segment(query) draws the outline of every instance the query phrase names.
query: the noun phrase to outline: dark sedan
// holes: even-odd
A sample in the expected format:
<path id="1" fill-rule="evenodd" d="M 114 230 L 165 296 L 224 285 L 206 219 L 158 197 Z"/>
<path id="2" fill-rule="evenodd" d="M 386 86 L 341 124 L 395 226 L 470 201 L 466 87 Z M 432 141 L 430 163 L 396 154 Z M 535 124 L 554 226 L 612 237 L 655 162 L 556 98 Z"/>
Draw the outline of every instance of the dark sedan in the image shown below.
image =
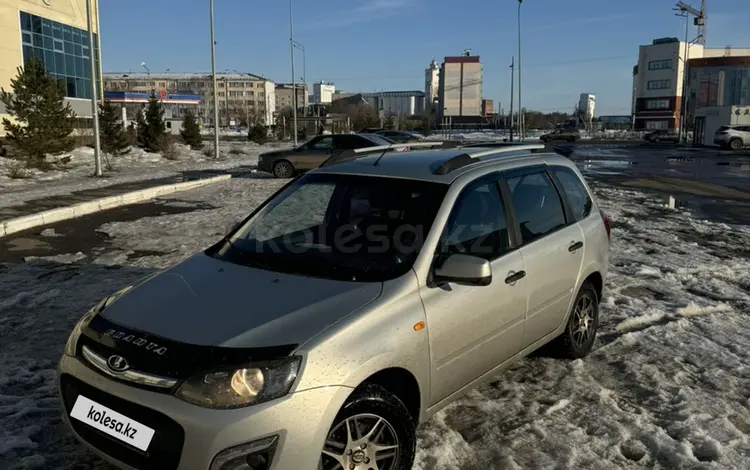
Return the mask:
<path id="1" fill-rule="evenodd" d="M 318 167 L 329 158 L 346 150 L 377 146 L 390 145 L 395 142 L 382 136 L 374 134 L 361 134 L 337 134 L 319 135 L 307 142 L 295 148 L 268 152 L 260 154 L 258 166 L 260 170 L 272 173 L 276 178 L 289 178 L 300 172 L 310 170 Z"/>

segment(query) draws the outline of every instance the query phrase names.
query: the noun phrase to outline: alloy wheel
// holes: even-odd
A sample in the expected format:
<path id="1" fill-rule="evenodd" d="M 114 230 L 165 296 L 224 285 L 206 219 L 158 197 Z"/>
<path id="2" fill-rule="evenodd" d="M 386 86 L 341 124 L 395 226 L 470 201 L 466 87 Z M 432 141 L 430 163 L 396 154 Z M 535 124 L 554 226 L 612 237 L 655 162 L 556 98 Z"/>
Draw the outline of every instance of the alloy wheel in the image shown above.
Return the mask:
<path id="1" fill-rule="evenodd" d="M 595 304 L 591 296 L 587 294 L 580 297 L 574 309 L 574 324 L 572 334 L 573 340 L 577 348 L 585 346 L 592 336 L 595 330 L 595 324 L 596 320 L 595 311 Z"/>
<path id="2" fill-rule="evenodd" d="M 357 414 L 346 419 L 332 428 L 326 440 L 322 453 L 320 470 L 395 470 L 399 460 L 400 451 L 398 438 L 395 429 L 385 418 L 372 414 Z"/>
<path id="3" fill-rule="evenodd" d="M 292 176 L 293 171 L 292 166 L 287 162 L 283 161 L 277 163 L 274 167 L 274 175 L 279 178 L 288 178 Z"/>

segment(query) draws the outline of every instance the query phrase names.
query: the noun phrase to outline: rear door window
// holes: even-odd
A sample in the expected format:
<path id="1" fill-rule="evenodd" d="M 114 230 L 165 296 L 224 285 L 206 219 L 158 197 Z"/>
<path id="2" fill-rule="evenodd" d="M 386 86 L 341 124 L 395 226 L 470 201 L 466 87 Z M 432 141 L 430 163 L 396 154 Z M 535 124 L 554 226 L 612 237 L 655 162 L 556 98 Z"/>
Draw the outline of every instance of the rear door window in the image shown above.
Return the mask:
<path id="1" fill-rule="evenodd" d="M 523 243 L 527 244 L 561 228 L 566 225 L 564 210 L 560 197 L 549 176 L 543 171 L 508 178 L 508 183 L 511 190 L 512 202 L 520 228 Z"/>
<path id="2" fill-rule="evenodd" d="M 366 147 L 368 146 L 368 141 L 359 136 L 355 135 L 337 135 L 334 140 L 335 146 L 334 148 L 342 150 L 343 149 L 356 149 Z"/>
<path id="3" fill-rule="evenodd" d="M 575 221 L 579 221 L 587 217 L 591 212 L 593 203 L 585 187 L 579 178 L 573 171 L 568 168 L 562 167 L 553 167 L 551 170 L 559 182 L 564 195 L 574 217 Z"/>

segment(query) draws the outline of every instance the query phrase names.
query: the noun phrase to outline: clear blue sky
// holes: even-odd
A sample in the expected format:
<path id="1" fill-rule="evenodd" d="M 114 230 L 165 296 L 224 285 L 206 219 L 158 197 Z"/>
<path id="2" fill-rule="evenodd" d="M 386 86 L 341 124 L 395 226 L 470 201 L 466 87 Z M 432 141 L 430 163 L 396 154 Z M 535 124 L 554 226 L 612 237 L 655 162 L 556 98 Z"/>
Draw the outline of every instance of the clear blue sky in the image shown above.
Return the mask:
<path id="1" fill-rule="evenodd" d="M 295 39 L 306 47 L 307 83 L 320 79 L 332 81 L 343 91 L 424 89 L 424 69 L 433 57 L 440 62 L 445 55 L 458 55 L 467 47 L 484 63 L 484 95 L 508 109 L 510 59 L 517 54 L 517 1 L 508 0 L 294 0 Z M 545 111 L 571 111 L 581 92 L 597 94 L 597 114 L 629 114 L 632 82 L 632 66 L 636 64 L 639 44 L 648 44 L 653 38 L 671 36 L 684 37 L 684 19 L 675 16 L 672 0 L 524 0 L 522 11 L 523 107 Z M 140 64 L 145 61 L 151 71 L 210 71 L 209 0 L 100 0 L 104 71 L 142 71 Z M 291 82 L 288 0 L 215 0 L 217 71 L 234 70 L 262 75 L 278 82 Z M 708 0 L 707 47 L 750 47 L 750 0 Z M 295 75 L 302 77 L 302 53 L 297 54 Z M 699 6 L 701 0 L 692 0 L 692 5 Z M 696 35 L 691 23 L 691 39 Z"/>

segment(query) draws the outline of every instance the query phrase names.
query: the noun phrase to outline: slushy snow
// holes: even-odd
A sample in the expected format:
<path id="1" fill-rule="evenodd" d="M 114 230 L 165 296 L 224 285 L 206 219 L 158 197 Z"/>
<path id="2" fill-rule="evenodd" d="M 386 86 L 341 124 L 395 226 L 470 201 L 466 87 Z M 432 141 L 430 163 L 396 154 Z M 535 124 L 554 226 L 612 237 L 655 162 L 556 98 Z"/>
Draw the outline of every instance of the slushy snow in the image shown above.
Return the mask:
<path id="1" fill-rule="evenodd" d="M 685 212 L 666 209 L 662 203 L 643 193 L 594 184 L 601 206 L 612 219 L 611 265 L 601 310 L 601 325 L 594 351 L 583 360 L 563 361 L 537 354 L 514 365 L 510 370 L 444 409 L 419 428 L 415 470 L 490 469 L 746 469 L 750 466 L 750 328 L 747 319 L 750 283 L 750 265 L 745 248 L 750 242 L 750 229 L 698 220 Z M 0 264 L 0 371 L 0 469 L 111 469 L 75 440 L 62 424 L 56 386 L 56 364 L 70 331 L 77 319 L 102 297 L 215 242 L 232 222 L 246 214 L 284 182 L 255 177 L 239 178 L 180 194 L 180 204 L 202 204 L 200 210 L 127 222 L 112 222 L 98 228 L 110 237 L 103 248 L 87 253 L 72 253 L 50 259 L 40 258 L 17 264 Z"/>

